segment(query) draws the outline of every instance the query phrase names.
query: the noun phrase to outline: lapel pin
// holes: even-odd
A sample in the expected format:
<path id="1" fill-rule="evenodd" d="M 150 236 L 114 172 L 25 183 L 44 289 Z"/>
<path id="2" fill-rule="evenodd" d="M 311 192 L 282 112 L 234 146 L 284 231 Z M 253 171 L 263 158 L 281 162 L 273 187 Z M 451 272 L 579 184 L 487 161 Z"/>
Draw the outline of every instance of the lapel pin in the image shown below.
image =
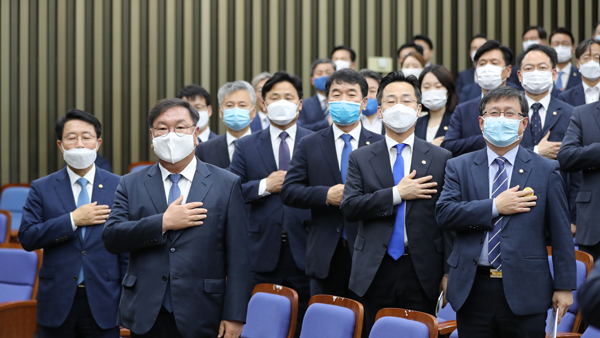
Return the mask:
<path id="1" fill-rule="evenodd" d="M 448 126 L 444 126 L 444 128 L 443 128 L 446 132 L 448 130 Z"/>
<path id="2" fill-rule="evenodd" d="M 530 191 L 532 192 L 525 196 L 526 197 L 532 196 L 534 195 L 533 190 L 532 188 L 528 187 L 527 187 L 522 190 L 524 191 Z"/>
<path id="3" fill-rule="evenodd" d="M 425 165 L 427 163 L 426 160 L 422 160 L 422 164 Z"/>
<path id="4" fill-rule="evenodd" d="M 370 145 L 370 141 L 366 141 L 366 145 Z"/>
<path id="5" fill-rule="evenodd" d="M 525 171 L 523 169 L 519 169 L 519 173 L 521 174 Z"/>
<path id="6" fill-rule="evenodd" d="M 553 115 L 556 116 L 557 114 L 556 110 L 555 112 L 554 110 Z"/>
<path id="7" fill-rule="evenodd" d="M 104 187 L 102 186 L 104 185 L 100 184 L 97 186 L 101 189 Z"/>
<path id="8" fill-rule="evenodd" d="M 574 71 L 573 76 L 577 76 L 577 73 L 575 72 Z"/>

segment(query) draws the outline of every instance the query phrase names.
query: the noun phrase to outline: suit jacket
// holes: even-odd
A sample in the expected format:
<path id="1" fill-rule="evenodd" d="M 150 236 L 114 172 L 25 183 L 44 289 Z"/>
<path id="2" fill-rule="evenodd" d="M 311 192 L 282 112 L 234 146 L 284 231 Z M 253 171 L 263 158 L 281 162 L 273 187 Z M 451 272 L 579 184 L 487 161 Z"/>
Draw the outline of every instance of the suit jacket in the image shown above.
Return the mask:
<path id="1" fill-rule="evenodd" d="M 594 103 L 577 107 L 573 110 L 571 121 L 557 157 L 562 170 L 569 172 L 582 171 L 582 177 L 581 188 L 576 197 L 577 211 L 577 231 L 576 238 L 578 243 L 584 245 L 594 245 L 600 242 L 600 229 L 597 225 L 597 211 L 600 207 L 600 100 Z"/>
<path id="2" fill-rule="evenodd" d="M 162 304 L 169 278 L 171 291 L 173 311 L 178 330 L 185 338 L 217 336 L 220 320 L 235 320 L 245 322 L 247 304 L 250 297 L 248 248 L 246 231 L 247 227 L 239 178 L 226 171 L 197 160 L 197 168 L 186 202 L 204 202 L 203 208 L 209 210 L 202 226 L 188 228 L 162 235 L 162 217 L 168 206 L 162 178 L 158 165 L 153 165 L 123 177 L 117 189 L 114 206 L 104 228 L 103 238 L 106 248 L 113 253 L 130 252 L 130 263 L 124 279 L 119 311 L 118 323 L 138 334 L 147 333 L 154 324 Z"/>
<path id="3" fill-rule="evenodd" d="M 461 93 L 462 89 L 467 85 L 474 83 L 475 70 L 474 66 L 460 72 L 456 80 L 456 91 L 457 93 Z"/>
<path id="4" fill-rule="evenodd" d="M 223 134 L 205 142 L 201 142 L 196 148 L 195 152 L 195 156 L 205 163 L 208 163 L 224 169 L 228 169 L 230 164 L 229 153 L 226 136 L 226 134 Z"/>
<path id="5" fill-rule="evenodd" d="M 451 116 L 448 128 L 443 142 L 441 146 L 446 149 L 452 152 L 455 157 L 467 153 L 484 148 L 486 144 L 483 138 L 478 119 L 479 115 L 479 105 L 481 97 L 468 101 L 458 105 Z"/>
<path id="6" fill-rule="evenodd" d="M 98 154 L 96 159 L 95 162 L 96 166 L 109 172 L 112 172 L 112 166 L 110 162 L 106 159 Z"/>
<path id="7" fill-rule="evenodd" d="M 571 71 L 569 77 L 567 84 L 565 91 L 566 90 L 573 88 L 582 83 L 581 75 L 577 67 L 573 64 L 571 67 Z"/>
<path id="8" fill-rule="evenodd" d="M 282 200 L 286 205 L 297 208 L 310 209 L 311 213 L 309 228 L 306 263 L 306 274 L 311 277 L 326 278 L 329 273 L 331 261 L 342 232 L 342 228 L 346 228 L 346 233 L 350 248 L 353 247 L 359 224 L 344 219 L 339 207 L 326 205 L 327 193 L 330 187 L 343 183 L 338 163 L 332 126 L 317 132 L 302 139 L 295 150 L 290 169 L 287 173 L 281 193 Z M 369 131 L 363 127 L 358 142 L 358 148 L 383 140 L 384 136 Z"/>
<path id="9" fill-rule="evenodd" d="M 209 134 L 209 137 L 207 141 L 210 140 L 211 140 L 219 136 L 219 135 L 215 133 L 211 130 Z M 201 141 L 199 137 L 198 140 L 201 144 L 202 143 L 202 139 Z"/>
<path id="10" fill-rule="evenodd" d="M 329 127 L 329 123 L 326 117 L 325 112 L 321 109 L 321 105 L 316 95 L 303 100 L 302 109 L 299 114 L 299 117 L 297 121 L 298 126 L 314 131 L 317 131 Z"/>
<path id="11" fill-rule="evenodd" d="M 513 65 L 511 70 L 511 74 L 507 80 L 507 85 L 509 85 L 513 87 L 522 91 L 524 90 L 519 80 L 518 75 L 517 73 L 519 69 L 518 65 Z"/>
<path id="12" fill-rule="evenodd" d="M 459 96 L 459 102 L 464 103 L 471 100 L 482 97 L 482 92 L 481 88 L 478 83 L 473 83 L 463 87 L 462 92 L 457 92 Z M 511 81 L 506 81 L 506 85 L 517 89 L 523 91 L 522 85 L 516 85 Z"/>
<path id="13" fill-rule="evenodd" d="M 429 123 L 430 115 L 428 114 L 418 118 L 416 124 L 414 132 L 415 136 L 423 140 L 426 140 L 428 121 Z M 452 114 L 452 111 L 446 111 L 443 116 L 439 127 L 434 138 L 445 136 L 449 125 Z"/>
<path id="14" fill-rule="evenodd" d="M 590 323 L 600 328 L 600 263 L 596 263 L 593 270 L 589 275 L 586 281 L 580 288 L 577 295 L 577 299 L 584 319 L 587 323 Z"/>
<path id="15" fill-rule="evenodd" d="M 254 119 L 251 121 L 250 126 L 251 132 L 254 133 L 262 130 L 262 126 L 258 112 L 257 112 Z"/>
<path id="16" fill-rule="evenodd" d="M 531 187 L 538 198 L 529 212 L 503 217 L 501 247 L 503 276 L 502 281 L 506 299 L 512 311 L 518 315 L 527 315 L 545 313 L 551 305 L 553 291 L 557 289 L 571 290 L 576 288 L 576 274 L 574 249 L 569 224 L 567 203 L 558 163 L 544 158 L 518 145 L 518 149 L 509 186 Z M 489 195 L 487 148 L 448 161 L 444 187 L 436 208 L 437 222 L 442 229 L 456 232 L 453 251 L 448 260 L 450 267 L 447 294 L 447 298 L 454 310 L 459 311 L 470 293 L 475 278 L 478 261 L 486 232 L 493 229 L 492 216 L 493 201 Z M 553 250 L 554 282 L 549 270 L 545 236 L 546 229 L 550 233 Z"/>
<path id="17" fill-rule="evenodd" d="M 584 90 L 581 81 L 579 81 L 579 84 L 571 88 L 566 90 L 560 94 L 558 98 L 563 101 L 574 107 L 581 106 L 586 104 Z M 569 80 L 569 85 L 571 82 Z"/>
<path id="18" fill-rule="evenodd" d="M 85 238 L 81 239 L 81 229 L 73 230 L 69 213 L 77 209 L 66 167 L 57 172 L 33 181 L 23 211 L 23 215 L 19 231 L 19 240 L 25 250 L 43 249 L 44 255 L 39 277 L 37 322 L 43 326 L 58 327 L 64 323 L 74 302 L 79 272 L 83 266 L 89 306 L 96 322 L 102 329 L 115 328 L 118 303 L 121 289 L 120 284 L 128 264 L 128 256 L 125 252 L 115 256 L 105 249 L 101 239 L 103 225 L 86 226 Z M 112 207 L 119 177 L 97 167 L 90 201 Z"/>
<path id="19" fill-rule="evenodd" d="M 397 208 L 393 206 L 393 194 L 391 190 L 395 188 L 386 141 L 382 141 L 353 151 L 349 157 L 349 163 L 342 203 L 340 207 L 345 217 L 350 221 L 359 223 L 358 233 L 354 245 L 354 250 L 349 288 L 361 297 L 366 293 L 374 278 L 387 251 L 387 246 L 393 231 Z M 444 262 L 452 250 L 452 240 L 449 233 L 442 233 L 436 223 L 433 211 L 443 185 L 444 170 L 446 162 L 452 155 L 447 151 L 415 137 L 412 153 L 412 162 L 410 171 L 417 170 L 416 178 L 433 175 L 431 182 L 438 182 L 438 192 L 429 199 L 410 200 L 406 202 L 405 223 L 411 258 L 421 285 L 430 299 L 435 301 L 439 294 L 439 286 L 445 270 Z"/>
<path id="20" fill-rule="evenodd" d="M 248 206 L 248 223 L 250 254 L 252 271 L 263 272 L 273 271 L 277 266 L 281 244 L 282 229 L 288 233 L 291 252 L 298 268 L 304 271 L 306 266 L 306 246 L 308 234 L 305 224 L 310 218 L 310 211 L 284 206 L 280 194 L 273 194 L 263 197 L 258 195 L 260 181 L 278 170 L 273 153 L 269 127 L 259 132 L 236 141 L 236 148 L 229 171 L 241 177 L 243 197 Z M 298 126 L 294 143 L 294 150 L 302 138 L 313 133 Z"/>

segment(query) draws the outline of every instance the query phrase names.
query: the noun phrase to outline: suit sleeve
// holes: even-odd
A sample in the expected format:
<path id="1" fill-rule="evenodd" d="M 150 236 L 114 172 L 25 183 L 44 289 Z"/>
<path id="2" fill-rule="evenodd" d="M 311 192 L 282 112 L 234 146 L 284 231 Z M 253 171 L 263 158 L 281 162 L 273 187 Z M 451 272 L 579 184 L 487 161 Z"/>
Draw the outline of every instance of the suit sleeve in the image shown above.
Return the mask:
<path id="1" fill-rule="evenodd" d="M 436 206 L 436 218 L 438 225 L 442 230 L 459 231 L 469 231 L 492 230 L 492 210 L 493 200 L 491 199 L 468 201 L 463 201 L 461 194 L 461 180 L 455 168 L 455 161 L 451 160 L 447 162 L 444 187 Z"/>
<path id="2" fill-rule="evenodd" d="M 600 301 L 600 262 L 598 262 L 588 277 L 586 281 L 580 288 L 577 296 L 583 319 L 589 323 L 596 323 L 596 325 L 600 325 Z"/>
<path id="3" fill-rule="evenodd" d="M 443 243 L 444 265 L 444 271 L 446 274 L 450 272 L 450 267 L 448 263 L 447 262 L 453 250 L 453 246 L 455 238 L 456 235 L 454 231 L 450 231 L 446 230 L 442 232 Z M 452 158 L 451 154 L 448 154 L 448 156 L 445 162 L 446 164 Z"/>
<path id="4" fill-rule="evenodd" d="M 589 168 L 600 167 L 600 142 L 593 143 L 584 147 L 583 143 L 582 126 L 581 114 L 585 112 L 576 107 L 573 112 L 570 123 L 557 156 L 560 166 L 563 171 L 570 172 L 585 170 Z"/>
<path id="5" fill-rule="evenodd" d="M 28 194 L 22 213 L 22 218 L 18 234 L 19 241 L 25 250 L 31 251 L 48 247 L 58 244 L 71 239 L 75 237 L 75 233 L 73 230 L 70 219 L 70 213 L 66 213 L 58 217 L 44 221 L 44 207 L 42 191 L 41 187 L 34 181 Z"/>
<path id="6" fill-rule="evenodd" d="M 299 115 L 298 122 L 297 122 L 300 127 L 311 130 L 312 131 L 318 131 L 326 128 L 329 127 L 329 123 L 325 117 L 327 116 L 323 114 L 323 118 L 319 120 L 311 122 L 309 122 L 307 118 L 307 114 L 305 110 L 301 110 Z"/>
<path id="7" fill-rule="evenodd" d="M 463 106 L 458 106 L 452 116 L 445 136 L 441 146 L 446 149 L 452 152 L 452 154 L 456 157 L 463 154 L 481 149 L 486 145 L 482 135 L 477 135 L 464 138 L 462 132 L 462 125 L 466 122 L 462 120 L 462 112 Z"/>
<path id="8" fill-rule="evenodd" d="M 233 155 L 229 170 L 240 178 L 242 185 L 241 184 L 244 200 L 246 203 L 250 203 L 260 199 L 258 193 L 260 182 L 262 180 L 248 180 L 247 169 L 248 164 L 246 160 L 246 151 L 240 146 L 239 142 L 235 142 L 235 151 Z"/>
<path id="9" fill-rule="evenodd" d="M 204 156 L 203 149 L 201 145 L 203 144 L 201 142 L 195 149 L 195 156 L 199 159 L 204 162 Z"/>
<path id="10" fill-rule="evenodd" d="M 105 225 L 102 236 L 103 241 L 107 251 L 114 254 L 118 254 L 140 250 L 149 247 L 163 244 L 162 223 L 163 213 L 145 217 L 139 220 L 130 221 L 129 214 L 129 203 L 126 180 L 122 177 L 116 191 L 114 204 Z"/>

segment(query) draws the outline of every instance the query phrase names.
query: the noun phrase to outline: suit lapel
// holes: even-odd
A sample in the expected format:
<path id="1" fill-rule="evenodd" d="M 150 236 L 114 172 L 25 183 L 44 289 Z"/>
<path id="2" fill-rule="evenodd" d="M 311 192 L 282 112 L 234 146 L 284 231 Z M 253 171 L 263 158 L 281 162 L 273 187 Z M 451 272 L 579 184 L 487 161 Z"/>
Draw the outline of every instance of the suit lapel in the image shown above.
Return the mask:
<path id="1" fill-rule="evenodd" d="M 407 175 L 414 170 L 416 170 L 416 174 L 415 179 L 423 177 L 427 175 L 427 172 L 433 158 L 429 153 L 428 155 L 429 149 L 426 145 L 427 142 L 415 137 L 413 146 L 410 172 L 404 174 Z M 414 200 L 409 200 L 406 204 L 406 215 L 408 216 L 411 208 L 414 203 Z"/>
<path id="2" fill-rule="evenodd" d="M 556 107 L 555 100 L 556 99 L 551 98 L 550 103 L 546 110 L 546 114 L 544 126 L 543 131 L 543 135 L 545 135 L 556 123 L 559 119 L 561 115 L 562 111 L 560 107 Z"/>
<path id="3" fill-rule="evenodd" d="M 101 171 L 100 168 L 96 167 L 96 171 L 94 179 L 94 184 L 92 188 L 92 193 L 90 201 L 93 202 L 98 202 L 98 205 L 108 204 L 106 201 L 106 197 L 109 189 L 104 189 L 104 183 L 107 177 L 106 174 Z M 86 229 L 86 234 L 84 240 L 83 238 L 83 243 L 86 243 L 92 232 L 96 231 L 97 228 L 103 229 L 103 226 L 87 226 Z M 103 188 L 98 188 L 101 184 Z M 109 209 L 111 207 L 109 204 Z"/>
<path id="4" fill-rule="evenodd" d="M 583 86 L 583 84 L 579 84 L 579 90 L 575 90 L 574 93 L 575 94 L 574 101 L 577 104 L 574 106 L 584 105 L 586 104 L 585 99 L 585 92 Z"/>
<path id="5" fill-rule="evenodd" d="M 55 185 L 55 189 L 58 196 L 66 211 L 69 212 L 73 211 L 77 208 L 72 189 L 66 166 L 65 166 L 57 177 L 57 184 Z"/>
<path id="6" fill-rule="evenodd" d="M 526 149 L 520 146 L 519 147 L 513 168 L 509 188 L 519 185 L 519 190 L 523 190 L 526 186 L 528 178 L 532 171 L 532 167 L 530 162 L 531 158 Z M 511 218 L 511 214 L 507 216 L 505 216 L 502 225 L 502 229 L 507 225 Z"/>
<path id="7" fill-rule="evenodd" d="M 598 125 L 600 128 L 600 102 L 599 100 L 596 104 L 596 110 L 595 114 L 593 114 Z"/>
<path id="8" fill-rule="evenodd" d="M 474 160 L 475 166 L 471 168 L 472 177 L 477 199 L 480 200 L 489 199 L 489 170 L 487 152 L 487 147 L 479 151 Z"/>
<path id="9" fill-rule="evenodd" d="M 259 139 L 256 144 L 257 152 L 260 154 L 262 161 L 265 165 L 268 172 L 271 173 L 278 170 L 274 157 L 270 134 L 270 126 L 259 133 Z M 298 139 L 298 131 L 295 138 Z"/>
<path id="10" fill-rule="evenodd" d="M 168 207 L 167 203 L 165 190 L 164 185 L 161 174 L 158 164 L 154 164 L 148 172 L 148 176 L 145 181 L 145 186 L 147 190 L 149 196 L 153 203 L 157 213 L 164 213 Z"/>
<path id="11" fill-rule="evenodd" d="M 390 159 L 389 154 L 387 148 L 387 144 L 384 140 L 384 142 L 378 142 L 374 148 L 373 146 L 372 152 L 374 155 L 369 161 L 374 171 L 380 182 L 382 187 L 394 187 L 394 182 L 393 175 L 390 163 Z"/>
<path id="12" fill-rule="evenodd" d="M 216 151 L 216 155 L 222 165 L 223 168 L 228 168 L 230 165 L 229 150 L 227 142 L 227 134 L 224 134 L 220 145 L 214 148 L 215 153 Z"/>
<path id="13" fill-rule="evenodd" d="M 337 153 L 335 147 L 335 143 L 333 131 L 332 127 L 330 126 L 327 132 L 322 135 L 323 141 L 319 142 L 322 153 L 326 163 L 333 177 L 337 184 L 342 184 L 341 174 L 337 160 Z"/>
<path id="14" fill-rule="evenodd" d="M 435 138 L 439 137 L 444 136 L 448 129 L 448 125 L 449 125 L 452 114 L 451 112 L 446 111 L 443 116 L 441 123 L 436 134 Z"/>

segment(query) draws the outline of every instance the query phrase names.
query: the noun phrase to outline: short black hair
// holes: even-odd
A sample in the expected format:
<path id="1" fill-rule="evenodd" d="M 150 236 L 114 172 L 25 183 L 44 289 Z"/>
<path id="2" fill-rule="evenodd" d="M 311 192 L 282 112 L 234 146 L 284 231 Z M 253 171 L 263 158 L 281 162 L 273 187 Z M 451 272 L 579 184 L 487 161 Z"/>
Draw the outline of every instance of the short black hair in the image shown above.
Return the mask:
<path id="1" fill-rule="evenodd" d="M 199 119 L 199 113 L 189 102 L 179 98 L 166 98 L 158 101 L 150 111 L 148 115 L 148 124 L 149 128 L 153 128 L 153 122 L 163 113 L 167 110 L 176 107 L 182 107 L 187 109 L 193 122 L 194 126 L 198 123 Z"/>
<path id="2" fill-rule="evenodd" d="M 487 35 L 483 33 L 480 33 L 475 35 L 471 38 L 470 42 L 471 42 L 476 39 L 479 38 L 483 38 L 487 40 Z"/>
<path id="3" fill-rule="evenodd" d="M 577 47 L 575 51 L 575 55 L 578 60 L 583 54 L 584 54 L 588 51 L 591 50 L 591 46 L 592 44 L 596 44 L 600 45 L 600 40 L 599 40 L 592 38 L 591 39 L 587 39 L 581 42 Z"/>
<path id="4" fill-rule="evenodd" d="M 351 48 L 347 46 L 343 45 L 339 45 L 339 46 L 334 47 L 332 51 L 331 52 L 330 57 L 332 58 L 334 53 L 339 50 L 345 50 L 349 52 L 350 53 L 350 57 L 352 62 L 355 62 L 356 58 L 356 54 L 354 50 Z"/>
<path id="5" fill-rule="evenodd" d="M 484 109 L 489 102 L 493 102 L 497 101 L 501 99 L 511 99 L 515 98 L 518 99 L 523 117 L 528 117 L 528 104 L 527 100 L 522 92 L 515 88 L 510 86 L 502 86 L 489 91 L 483 96 L 480 102 L 479 107 L 479 113 L 481 117 L 484 113 Z"/>
<path id="6" fill-rule="evenodd" d="M 377 105 L 381 106 L 383 91 L 387 85 L 396 82 L 405 82 L 410 84 L 413 86 L 418 104 L 421 104 L 421 100 L 422 96 L 419 86 L 419 82 L 417 78 L 413 75 L 406 76 L 400 71 L 394 71 L 387 74 L 382 80 L 378 89 L 377 94 Z"/>
<path id="7" fill-rule="evenodd" d="M 278 71 L 269 78 L 265 83 L 262 88 L 262 92 L 261 94 L 264 101 L 267 93 L 272 90 L 273 86 L 278 83 L 283 82 L 288 82 L 293 85 L 297 92 L 299 99 L 303 99 L 303 91 L 302 82 L 300 78 L 294 75 L 291 75 L 284 71 Z"/>
<path id="8" fill-rule="evenodd" d="M 382 78 L 381 74 L 372 70 L 368 69 L 363 69 L 359 71 L 359 75 L 360 74 L 366 78 L 371 78 L 375 80 L 379 83 L 380 83 Z"/>
<path id="9" fill-rule="evenodd" d="M 423 55 L 424 51 L 422 47 L 414 43 L 414 41 L 409 41 L 411 42 L 408 42 L 399 47 L 399 48 L 397 51 L 397 56 L 399 57 L 401 51 L 406 48 L 415 48 L 416 51 L 422 55 Z"/>
<path id="10" fill-rule="evenodd" d="M 315 69 L 318 65 L 326 63 L 330 64 L 335 72 L 336 67 L 334 63 L 328 58 L 320 58 L 322 59 L 317 59 L 312 62 L 311 67 L 311 78 L 312 76 L 313 78 Z"/>
<path id="11" fill-rule="evenodd" d="M 327 78 L 326 85 L 326 97 L 329 97 L 330 88 L 333 83 L 338 84 L 345 83 L 353 85 L 355 84 L 359 84 L 361 91 L 363 99 L 368 95 L 368 84 L 365 78 L 360 74 L 354 70 L 350 68 L 346 68 L 334 72 Z"/>
<path id="12" fill-rule="evenodd" d="M 96 117 L 90 113 L 77 109 L 71 109 L 62 117 L 58 119 L 55 125 L 55 132 L 57 140 L 62 140 L 63 133 L 66 122 L 73 120 L 80 120 L 88 123 L 93 125 L 96 133 L 96 136 L 99 140 L 101 137 L 101 133 L 102 129 L 100 121 Z"/>
<path id="13" fill-rule="evenodd" d="M 433 50 L 434 49 L 433 44 L 430 38 L 425 35 L 415 35 L 413 38 L 413 42 L 416 40 L 420 40 L 425 41 L 429 48 Z"/>
<path id="14" fill-rule="evenodd" d="M 569 36 L 571 40 L 572 45 L 576 44 L 575 43 L 575 40 L 573 35 L 571 32 L 571 31 L 564 27 L 559 27 L 557 28 L 551 32 L 548 43 L 551 43 L 552 39 L 553 36 L 557 34 L 564 34 Z"/>
<path id="15" fill-rule="evenodd" d="M 522 37 L 528 32 L 532 30 L 536 30 L 538 33 L 540 40 L 543 40 L 547 38 L 547 33 L 543 27 L 539 26 L 528 26 L 523 32 Z"/>
<path id="16" fill-rule="evenodd" d="M 474 60 L 477 64 L 481 56 L 486 53 L 495 50 L 499 50 L 502 52 L 504 61 L 506 66 L 512 65 L 514 59 L 514 55 L 512 51 L 507 47 L 502 45 L 496 40 L 488 40 L 478 49 L 475 55 Z"/>
<path id="17" fill-rule="evenodd" d="M 535 45 L 530 46 L 527 50 L 521 53 L 518 57 L 517 63 L 519 67 L 519 70 L 522 66 L 522 62 L 525 56 L 529 53 L 533 51 L 539 51 L 545 54 L 550 58 L 552 69 L 556 68 L 557 60 L 557 54 L 554 48 L 544 45 L 539 44 L 535 44 Z"/>
<path id="18" fill-rule="evenodd" d="M 206 105 L 210 107 L 211 101 L 211 97 L 208 91 L 203 87 L 196 84 L 190 84 L 180 90 L 176 96 L 177 98 L 181 98 L 186 97 L 192 99 L 199 96 L 199 97 L 204 98 Z"/>
<path id="19" fill-rule="evenodd" d="M 451 72 L 442 65 L 433 65 L 431 66 L 425 67 L 419 77 L 419 87 L 421 87 L 424 78 L 427 73 L 431 72 L 437 78 L 441 85 L 445 87 L 447 91 L 448 95 L 448 99 L 446 105 L 446 110 L 452 113 L 458 104 L 459 99 L 456 90 L 455 81 L 453 76 Z"/>

